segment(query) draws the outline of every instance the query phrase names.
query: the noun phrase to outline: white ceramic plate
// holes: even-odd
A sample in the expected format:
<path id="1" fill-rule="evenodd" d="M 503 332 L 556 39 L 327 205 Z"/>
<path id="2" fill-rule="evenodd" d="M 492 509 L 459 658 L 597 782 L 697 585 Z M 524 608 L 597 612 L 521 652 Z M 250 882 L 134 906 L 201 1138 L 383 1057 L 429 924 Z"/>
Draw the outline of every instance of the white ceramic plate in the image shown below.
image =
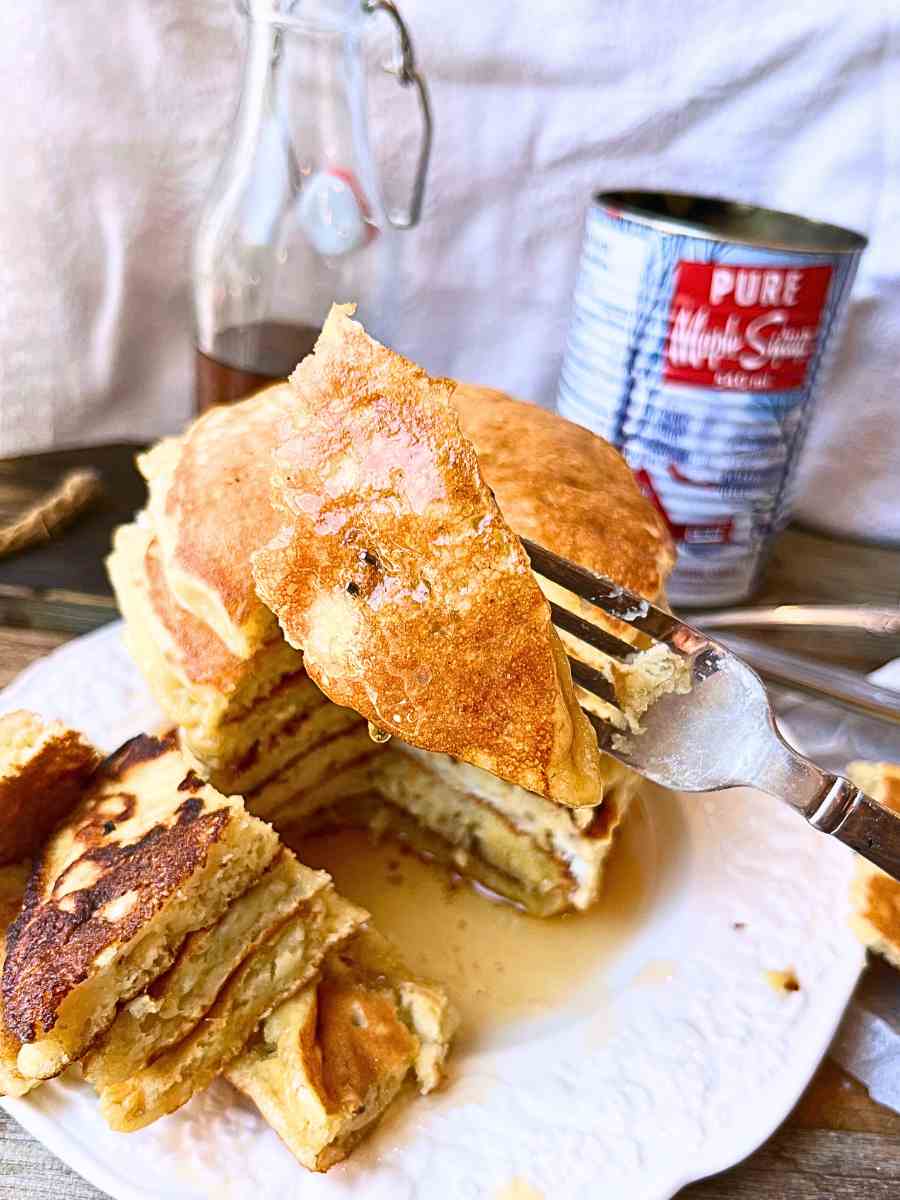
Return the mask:
<path id="1" fill-rule="evenodd" d="M 81 1175 L 118 1200 L 158 1200 L 328 1198 L 332 1200 L 597 1200 L 665 1200 L 691 1181 L 727 1168 L 756 1148 L 789 1112 L 828 1047 L 863 965 L 863 953 L 848 930 L 846 919 L 850 856 L 841 846 L 811 831 L 789 808 L 750 791 L 695 798 L 658 791 L 646 797 L 641 824 L 643 902 L 628 938 L 594 963 L 572 963 L 578 985 L 549 1009 L 524 1014 L 477 1041 L 463 1036 L 446 1090 L 400 1108 L 351 1159 L 322 1178 L 304 1172 L 251 1108 L 221 1081 L 176 1114 L 135 1135 L 108 1132 L 87 1087 L 74 1079 L 45 1085 L 28 1099 L 3 1103 L 22 1125 Z M 160 716 L 123 648 L 118 624 L 71 643 L 30 668 L 0 696 L 0 711 L 23 706 L 73 723 L 106 749 L 158 722 Z M 801 989 L 790 993 L 774 988 L 768 971 L 793 970 Z"/>

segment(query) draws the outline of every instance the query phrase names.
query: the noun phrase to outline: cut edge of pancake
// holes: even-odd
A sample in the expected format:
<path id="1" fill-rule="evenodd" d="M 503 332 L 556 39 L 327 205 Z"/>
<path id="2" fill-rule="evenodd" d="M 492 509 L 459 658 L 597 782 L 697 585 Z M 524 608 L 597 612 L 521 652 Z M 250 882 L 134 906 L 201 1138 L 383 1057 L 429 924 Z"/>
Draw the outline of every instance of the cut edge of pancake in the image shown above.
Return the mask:
<path id="1" fill-rule="evenodd" d="M 329 883 L 299 907 L 298 911 L 277 926 L 241 963 L 218 994 L 213 1004 L 186 1037 L 124 1080 L 99 1088 L 100 1111 L 113 1131 L 133 1132 L 176 1110 L 216 1078 L 242 1050 L 262 1020 L 311 980 L 328 951 L 346 941 L 368 918 L 368 913 L 340 897 Z"/>
<path id="2" fill-rule="evenodd" d="M 310 1170 L 323 1172 L 345 1158 L 356 1144 L 374 1128 L 404 1087 L 413 1082 L 422 1095 L 441 1084 L 449 1048 L 459 1020 L 443 989 L 411 974 L 387 939 L 368 929 L 326 959 L 321 978 L 266 1019 L 245 1051 L 225 1072 L 231 1083 L 252 1100 L 297 1159 Z"/>
<path id="3" fill-rule="evenodd" d="M 283 848 L 265 873 L 229 906 L 216 923 L 187 936 L 172 966 L 135 998 L 121 1005 L 112 1026 L 90 1047 L 82 1063 L 85 1076 L 98 1092 L 131 1076 L 188 1035 L 208 1012 L 231 975 L 257 947 L 316 894 L 331 886 L 329 876 L 302 866 L 289 850 Z"/>

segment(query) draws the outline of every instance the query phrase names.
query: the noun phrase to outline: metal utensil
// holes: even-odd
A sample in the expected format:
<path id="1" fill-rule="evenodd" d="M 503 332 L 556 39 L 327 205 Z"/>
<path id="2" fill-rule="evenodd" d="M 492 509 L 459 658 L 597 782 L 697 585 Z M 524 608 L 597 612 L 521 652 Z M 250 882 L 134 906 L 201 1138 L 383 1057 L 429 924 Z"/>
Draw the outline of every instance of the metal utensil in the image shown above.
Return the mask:
<path id="1" fill-rule="evenodd" d="M 900 607 L 786 604 L 774 606 L 756 606 L 691 614 L 692 623 L 700 629 L 751 628 L 769 629 L 792 628 L 849 629 L 877 635 L 900 636 Z"/>
<path id="2" fill-rule="evenodd" d="M 860 675 L 848 669 L 795 654 L 729 632 L 722 637 L 723 644 L 747 663 L 768 682 L 790 690 L 799 691 L 818 697 L 841 707 L 890 724 L 900 725 L 900 693 L 870 682 Z"/>
<path id="3" fill-rule="evenodd" d="M 534 572 L 644 636 L 633 645 L 561 604 L 550 602 L 556 627 L 616 662 L 630 663 L 648 648 L 660 643 L 689 664 L 691 686 L 688 694 L 666 694 L 654 701 L 641 718 L 638 733 L 587 710 L 602 750 L 662 786 L 690 792 L 712 791 L 750 785 L 788 802 L 816 829 L 837 838 L 895 878 L 900 880 L 900 817 L 842 777 L 824 771 L 789 747 L 779 735 L 765 688 L 755 672 L 721 644 L 640 597 L 524 539 Z M 601 672 L 570 653 L 573 678 L 577 685 L 609 705 L 618 702 L 615 689 Z"/>

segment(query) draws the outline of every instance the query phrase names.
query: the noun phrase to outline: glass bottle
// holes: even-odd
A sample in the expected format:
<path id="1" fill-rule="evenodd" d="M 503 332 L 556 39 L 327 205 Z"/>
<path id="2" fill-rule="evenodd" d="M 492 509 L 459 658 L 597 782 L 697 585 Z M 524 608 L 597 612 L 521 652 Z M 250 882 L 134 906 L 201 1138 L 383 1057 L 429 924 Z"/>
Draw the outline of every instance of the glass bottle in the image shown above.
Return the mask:
<path id="1" fill-rule="evenodd" d="M 415 225 L 420 214 L 431 141 L 431 117 L 426 86 L 416 68 L 411 42 L 401 17 L 390 0 L 241 0 L 238 6 L 248 21 L 241 98 L 228 148 L 202 212 L 193 251 L 197 410 L 232 401 L 275 379 L 284 378 L 311 348 L 332 301 L 357 303 L 359 317 L 376 336 L 391 281 L 395 232 Z M 407 212 L 387 212 L 368 137 L 362 37 L 368 17 L 381 10 L 395 22 L 399 55 L 393 71 L 401 84 L 415 88 L 421 110 L 422 138 L 411 202 Z"/>

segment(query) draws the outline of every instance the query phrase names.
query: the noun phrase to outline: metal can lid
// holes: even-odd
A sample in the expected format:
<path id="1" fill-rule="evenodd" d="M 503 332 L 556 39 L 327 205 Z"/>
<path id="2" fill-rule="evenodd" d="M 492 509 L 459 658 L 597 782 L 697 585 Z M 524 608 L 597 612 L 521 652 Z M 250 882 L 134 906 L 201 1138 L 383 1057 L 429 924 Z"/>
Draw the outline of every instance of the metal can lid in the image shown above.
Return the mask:
<path id="1" fill-rule="evenodd" d="M 840 254 L 860 253 L 869 240 L 855 231 L 776 210 L 716 197 L 706 197 L 686 193 L 631 190 L 598 192 L 594 198 L 597 203 L 616 215 L 668 232 L 713 240 L 798 252 Z"/>

